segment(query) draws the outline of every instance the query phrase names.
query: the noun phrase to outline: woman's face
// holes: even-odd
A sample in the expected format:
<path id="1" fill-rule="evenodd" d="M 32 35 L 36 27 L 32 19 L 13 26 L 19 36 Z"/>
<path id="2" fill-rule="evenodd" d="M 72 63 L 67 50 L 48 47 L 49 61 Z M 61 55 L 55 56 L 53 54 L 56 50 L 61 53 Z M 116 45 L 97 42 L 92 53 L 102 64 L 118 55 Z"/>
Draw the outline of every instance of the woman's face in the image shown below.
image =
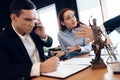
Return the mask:
<path id="1" fill-rule="evenodd" d="M 68 30 L 70 30 L 74 28 L 75 26 L 76 28 L 77 22 L 74 12 L 70 10 L 68 10 L 64 13 L 63 17 L 64 19 L 62 20 L 64 21 L 60 23 L 63 25 L 65 25 Z"/>

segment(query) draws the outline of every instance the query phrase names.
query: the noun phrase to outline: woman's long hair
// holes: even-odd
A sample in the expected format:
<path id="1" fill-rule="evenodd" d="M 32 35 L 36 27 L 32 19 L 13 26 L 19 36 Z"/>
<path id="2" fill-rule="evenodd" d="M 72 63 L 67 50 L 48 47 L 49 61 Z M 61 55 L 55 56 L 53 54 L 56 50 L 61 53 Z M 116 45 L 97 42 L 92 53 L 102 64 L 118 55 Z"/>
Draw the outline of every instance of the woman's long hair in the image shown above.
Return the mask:
<path id="1" fill-rule="evenodd" d="M 65 31 L 66 30 L 66 26 L 61 24 L 61 21 L 64 22 L 64 17 L 63 17 L 65 12 L 69 10 L 73 11 L 75 14 L 75 11 L 73 9 L 69 8 L 65 8 L 61 10 L 58 15 L 58 19 L 59 29 L 61 31 Z M 75 28 L 80 26 L 80 24 L 85 24 L 81 22 L 82 21 L 77 20 L 77 26 Z"/>

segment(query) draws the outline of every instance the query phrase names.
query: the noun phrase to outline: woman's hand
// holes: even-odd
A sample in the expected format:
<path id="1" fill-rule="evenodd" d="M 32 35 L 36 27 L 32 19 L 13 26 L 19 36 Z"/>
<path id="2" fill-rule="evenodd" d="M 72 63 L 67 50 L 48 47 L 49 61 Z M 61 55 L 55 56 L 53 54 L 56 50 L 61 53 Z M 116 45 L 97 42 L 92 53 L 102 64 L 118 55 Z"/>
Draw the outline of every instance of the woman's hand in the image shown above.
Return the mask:
<path id="1" fill-rule="evenodd" d="M 80 50 L 80 46 L 68 46 L 66 49 L 68 53 L 70 53 L 76 50 L 79 51 Z"/>
<path id="2" fill-rule="evenodd" d="M 90 27 L 86 25 L 79 25 L 82 27 L 76 28 L 76 32 L 75 33 L 76 37 L 80 38 L 81 37 L 85 37 L 90 39 L 85 43 L 88 43 L 94 40 L 94 34 L 91 28 L 92 27 Z"/>
<path id="3" fill-rule="evenodd" d="M 66 54 L 62 51 L 56 51 L 56 55 L 57 57 L 61 57 L 62 56 Z"/>

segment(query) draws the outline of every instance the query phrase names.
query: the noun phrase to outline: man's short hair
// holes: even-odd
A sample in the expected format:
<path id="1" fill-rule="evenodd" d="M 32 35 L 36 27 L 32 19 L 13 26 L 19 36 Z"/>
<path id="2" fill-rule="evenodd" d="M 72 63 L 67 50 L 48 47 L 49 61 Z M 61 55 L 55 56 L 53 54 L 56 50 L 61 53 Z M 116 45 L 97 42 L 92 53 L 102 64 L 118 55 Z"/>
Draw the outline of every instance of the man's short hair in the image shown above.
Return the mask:
<path id="1" fill-rule="evenodd" d="M 36 7 L 34 3 L 32 1 L 28 0 L 13 0 L 10 5 L 10 14 L 16 14 L 16 16 L 19 16 L 21 12 L 22 9 L 29 10 L 36 9 Z"/>

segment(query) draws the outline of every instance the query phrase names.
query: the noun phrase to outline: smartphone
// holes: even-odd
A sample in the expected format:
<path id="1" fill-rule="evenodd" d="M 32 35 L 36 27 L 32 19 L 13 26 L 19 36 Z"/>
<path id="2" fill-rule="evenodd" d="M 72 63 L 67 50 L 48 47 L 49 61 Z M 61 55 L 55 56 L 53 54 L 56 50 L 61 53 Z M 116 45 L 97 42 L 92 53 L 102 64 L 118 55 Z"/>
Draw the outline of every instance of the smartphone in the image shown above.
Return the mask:
<path id="1" fill-rule="evenodd" d="M 35 25 L 33 29 L 33 33 L 34 32 L 37 26 L 36 27 L 37 24 L 35 22 Z"/>
<path id="2" fill-rule="evenodd" d="M 81 22 L 82 21 L 77 20 L 77 26 L 75 28 L 81 27 L 80 26 L 80 24 L 85 24 Z"/>

